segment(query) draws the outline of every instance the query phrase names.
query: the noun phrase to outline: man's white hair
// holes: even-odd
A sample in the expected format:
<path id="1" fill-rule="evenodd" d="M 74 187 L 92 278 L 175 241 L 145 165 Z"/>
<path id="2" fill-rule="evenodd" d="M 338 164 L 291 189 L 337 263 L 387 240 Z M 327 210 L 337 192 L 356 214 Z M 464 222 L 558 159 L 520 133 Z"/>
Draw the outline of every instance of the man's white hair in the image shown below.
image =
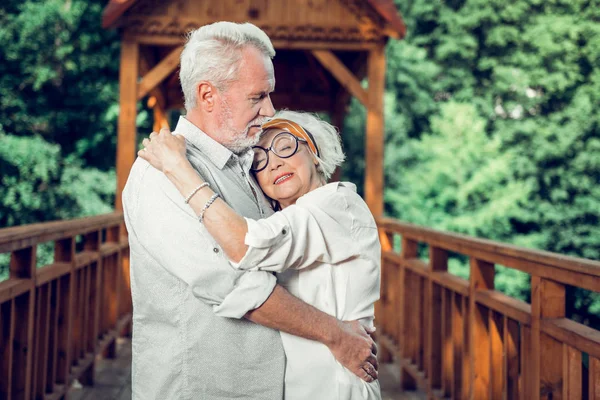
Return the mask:
<path id="1" fill-rule="evenodd" d="M 240 52 L 247 46 L 253 46 L 266 56 L 272 59 L 275 55 L 275 51 L 271 42 L 266 33 L 251 23 L 240 24 L 223 21 L 204 26 L 189 33 L 187 42 L 181 55 L 180 76 L 180 81 L 185 101 L 185 107 L 188 112 L 197 106 L 197 85 L 202 81 L 206 81 L 216 86 L 218 90 L 223 91 L 227 89 L 228 84 L 237 79 L 240 62 L 242 57 Z"/>
<path id="2" fill-rule="evenodd" d="M 315 156 L 319 163 L 317 170 L 327 182 L 337 167 L 341 165 L 345 159 L 345 155 L 342 149 L 340 136 L 337 128 L 327 122 L 320 119 L 317 115 L 312 113 L 284 110 L 276 113 L 275 118 L 280 118 L 290 120 L 300 125 L 313 136 L 319 151 L 319 157 Z"/>

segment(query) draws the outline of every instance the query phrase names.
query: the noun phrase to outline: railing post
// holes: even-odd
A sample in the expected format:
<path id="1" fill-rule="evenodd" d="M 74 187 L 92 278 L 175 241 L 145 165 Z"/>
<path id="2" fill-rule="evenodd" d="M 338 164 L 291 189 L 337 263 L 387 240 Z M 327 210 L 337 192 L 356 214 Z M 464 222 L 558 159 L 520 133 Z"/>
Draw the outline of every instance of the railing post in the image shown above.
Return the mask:
<path id="1" fill-rule="evenodd" d="M 426 291 L 425 295 L 428 300 L 429 309 L 427 313 L 427 330 L 425 333 L 425 352 L 427 371 L 430 387 L 437 389 L 441 388 L 442 382 L 441 366 L 442 356 L 442 317 L 443 313 L 442 296 L 442 291 L 441 287 L 433 282 L 432 275 L 438 272 L 442 272 L 447 271 L 448 254 L 445 250 L 434 247 L 429 247 L 429 254 L 430 261 L 429 266 L 430 273 L 427 279 Z"/>
<path id="2" fill-rule="evenodd" d="M 494 281 L 495 269 L 493 264 L 471 257 L 470 262 L 469 312 L 469 319 L 470 333 L 469 343 L 470 349 L 469 353 L 470 361 L 470 399 L 484 399 L 489 398 L 490 392 L 490 343 L 489 310 L 476 302 L 476 293 L 480 290 L 490 290 L 494 289 Z"/>
<path id="3" fill-rule="evenodd" d="M 393 335 L 395 330 L 389 328 L 395 321 L 389 319 L 393 317 L 395 310 L 391 310 L 390 304 L 395 295 L 390 291 L 399 290 L 394 288 L 394 282 L 390 282 L 391 269 L 395 266 L 388 264 L 385 260 L 384 253 L 393 249 L 393 235 L 381 229 L 379 234 L 382 254 L 381 261 L 380 299 L 375 305 L 375 317 L 382 329 L 381 334 L 391 334 L 397 341 L 397 337 Z M 392 362 L 392 352 L 382 343 L 379 347 L 380 352 L 378 356 L 380 362 L 387 363 Z"/>
<path id="4" fill-rule="evenodd" d="M 413 307 L 406 301 L 408 296 L 407 289 L 409 285 L 407 281 L 406 268 L 400 264 L 399 277 L 400 287 L 398 300 L 399 318 L 399 335 L 400 333 L 399 343 L 401 358 L 400 363 L 403 364 L 407 358 L 410 358 L 416 355 L 414 346 L 412 345 L 413 339 L 410 335 L 415 335 L 415 327 L 411 325 L 410 313 L 407 312 L 408 307 Z M 401 243 L 401 259 L 406 260 L 418 257 L 418 243 L 403 236 Z M 403 390 L 416 390 L 416 381 L 413 376 L 408 373 L 404 367 L 401 367 L 400 374 L 400 382 Z"/>
<path id="5" fill-rule="evenodd" d="M 531 375 L 532 383 L 529 398 L 533 400 L 560 398 L 562 393 L 563 349 L 561 343 L 541 332 L 541 320 L 548 318 L 560 318 L 565 316 L 565 286 L 554 281 L 536 276 L 532 276 L 531 284 L 532 314 L 531 344 L 532 350 L 531 360 L 532 364 Z"/>
<path id="6" fill-rule="evenodd" d="M 14 324 L 12 374 L 12 398 L 17 399 L 28 399 L 31 397 L 32 377 L 33 368 L 32 363 L 32 357 L 34 350 L 33 336 L 35 304 L 35 296 L 36 288 L 35 284 L 36 264 L 36 246 L 32 246 L 16 251 L 11 254 L 9 278 L 24 279 L 31 281 L 29 290 L 12 300 L 14 304 L 12 311 L 15 317 Z"/>
<path id="7" fill-rule="evenodd" d="M 70 372 L 72 353 L 72 335 L 74 303 L 75 243 L 73 237 L 64 239 L 55 242 L 55 262 L 63 262 L 71 264 L 71 272 L 59 278 L 56 293 L 58 311 L 57 320 L 56 332 L 55 336 L 57 341 L 56 382 L 67 387 L 70 383 Z"/>
<path id="8" fill-rule="evenodd" d="M 121 280 L 121 252 L 120 251 L 109 256 L 101 258 L 103 287 L 104 290 L 103 295 L 104 322 L 103 323 L 104 328 L 116 327 L 118 321 L 119 311 L 120 284 Z M 119 239 L 119 225 L 107 228 L 107 232 L 106 239 L 107 243 L 118 243 Z M 116 358 L 116 336 L 110 342 L 106 348 L 103 355 L 107 358 Z"/>

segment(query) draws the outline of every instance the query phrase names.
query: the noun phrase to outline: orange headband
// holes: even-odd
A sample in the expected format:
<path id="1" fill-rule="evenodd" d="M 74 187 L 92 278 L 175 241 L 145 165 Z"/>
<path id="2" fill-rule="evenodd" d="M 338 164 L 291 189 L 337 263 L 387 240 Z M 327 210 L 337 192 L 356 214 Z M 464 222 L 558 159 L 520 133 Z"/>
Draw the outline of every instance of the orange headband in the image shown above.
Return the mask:
<path id="1" fill-rule="evenodd" d="M 314 154 L 318 157 L 320 156 L 318 146 L 317 148 L 316 142 L 312 134 L 306 130 L 301 126 L 295 122 L 287 119 L 276 118 L 269 121 L 263 124 L 262 127 L 263 130 L 270 129 L 280 129 L 290 133 L 295 136 L 306 141 L 309 147 Z"/>

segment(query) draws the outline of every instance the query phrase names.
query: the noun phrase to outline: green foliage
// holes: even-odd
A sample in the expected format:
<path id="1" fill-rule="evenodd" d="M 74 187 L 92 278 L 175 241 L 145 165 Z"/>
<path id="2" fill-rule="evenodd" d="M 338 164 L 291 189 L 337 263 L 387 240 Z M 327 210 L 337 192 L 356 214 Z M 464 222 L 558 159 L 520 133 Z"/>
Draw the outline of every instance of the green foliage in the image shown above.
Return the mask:
<path id="1" fill-rule="evenodd" d="M 115 130 L 118 83 L 119 40 L 115 30 L 103 30 L 100 26 L 102 9 L 107 3 L 103 0 L 48 0 L 43 2 L 30 0 L 6 0 L 0 12 L 0 58 L 4 60 L 0 65 L 0 120 L 6 133 L 23 136 L 37 134 L 47 141 L 58 144 L 64 154 L 72 154 L 86 164 L 105 170 L 114 169 L 116 136 Z"/>
<path id="2" fill-rule="evenodd" d="M 560 0 L 545 2 L 538 0 L 452 0 L 441 2 L 422 0 L 396 1 L 408 26 L 408 37 L 403 42 L 390 42 L 387 49 L 388 62 L 386 107 L 385 204 L 389 215 L 418 224 L 555 252 L 600 260 L 600 93 L 600 3 L 596 0 Z M 364 114 L 354 102 L 344 128 L 345 147 L 353 163 L 345 167 L 345 178 L 362 181 L 364 165 L 353 158 L 363 153 Z M 592 317 L 600 307 L 600 295 L 569 288 L 569 304 L 575 304 L 569 312 L 579 319 L 598 325 L 600 321 Z M 529 284 L 527 275 L 497 266 L 496 287 L 509 294 L 527 300 Z M 464 260 L 453 259 L 450 270 L 462 276 L 469 274 Z"/>

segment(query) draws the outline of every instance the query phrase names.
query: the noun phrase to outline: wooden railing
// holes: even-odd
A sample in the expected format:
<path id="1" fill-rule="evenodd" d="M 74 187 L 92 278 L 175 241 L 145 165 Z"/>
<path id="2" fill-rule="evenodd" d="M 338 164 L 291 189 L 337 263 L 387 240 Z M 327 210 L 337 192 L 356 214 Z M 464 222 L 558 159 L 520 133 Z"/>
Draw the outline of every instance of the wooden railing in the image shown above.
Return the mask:
<path id="1" fill-rule="evenodd" d="M 0 399 L 57 399 L 64 396 L 75 379 L 86 385 L 93 383 L 94 361 L 99 354 L 114 358 L 116 337 L 128 329 L 131 318 L 131 305 L 129 285 L 129 247 L 121 227 L 123 221 L 122 214 L 110 214 L 94 217 L 0 229 L 0 253 L 10 253 L 9 279 L 0 283 Z M 36 257 L 38 246 L 47 242 L 54 242 L 54 261 L 50 264 L 36 268 Z"/>
<path id="2" fill-rule="evenodd" d="M 600 262 L 524 249 L 489 241 L 440 232 L 388 219 L 379 219 L 378 224 L 382 233 L 382 296 L 375 309 L 382 361 L 394 360 L 399 367 L 399 377 L 403 389 L 419 389 L 425 391 L 429 398 L 476 399 L 522 399 L 527 400 L 550 399 L 600 399 L 600 332 L 565 317 L 567 284 L 600 293 Z M 531 276 L 531 304 L 520 301 L 494 290 L 495 264 L 523 271 Z M 469 281 L 448 273 L 449 252 L 461 254 L 470 260 Z M 428 249 L 428 262 L 423 261 L 418 255 Z M 394 248 L 400 242 L 400 251 Z"/>

